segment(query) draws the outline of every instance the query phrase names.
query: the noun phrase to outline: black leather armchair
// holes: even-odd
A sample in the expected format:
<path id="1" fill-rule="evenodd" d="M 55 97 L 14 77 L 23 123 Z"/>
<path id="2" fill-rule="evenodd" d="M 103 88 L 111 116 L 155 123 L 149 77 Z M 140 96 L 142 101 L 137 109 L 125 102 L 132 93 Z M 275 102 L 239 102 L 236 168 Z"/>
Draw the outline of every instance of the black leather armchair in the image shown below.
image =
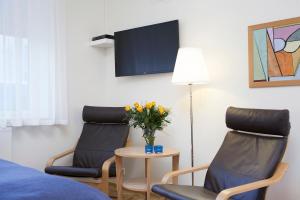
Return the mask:
<path id="1" fill-rule="evenodd" d="M 236 200 L 261 200 L 265 199 L 266 189 L 270 185 L 280 181 L 288 167 L 286 163 L 281 163 L 287 144 L 290 127 L 288 110 L 274 110 L 248 109 L 229 107 L 226 113 L 226 124 L 228 128 L 233 129 L 228 132 L 219 150 L 211 164 L 201 166 L 188 169 L 171 172 L 165 175 L 162 181 L 165 184 L 160 184 L 152 186 L 152 191 L 168 199 L 175 200 L 214 200 L 212 199 L 223 200 L 229 199 Z M 176 185 L 168 183 L 173 177 L 205 169 L 208 169 L 205 180 L 204 187 Z"/>
<path id="2" fill-rule="evenodd" d="M 82 133 L 75 148 L 68 150 L 49 159 L 45 172 L 49 174 L 71 177 L 83 182 L 94 183 L 100 183 L 99 187 L 105 192 L 108 193 L 108 182 L 110 177 L 115 177 L 116 173 L 114 162 L 114 150 L 125 146 L 128 138 L 129 130 L 128 121 L 126 117 L 126 113 L 123 107 L 100 107 L 84 106 L 82 116 L 84 122 Z M 53 166 L 53 164 L 56 160 L 72 153 L 74 153 L 72 166 Z"/>

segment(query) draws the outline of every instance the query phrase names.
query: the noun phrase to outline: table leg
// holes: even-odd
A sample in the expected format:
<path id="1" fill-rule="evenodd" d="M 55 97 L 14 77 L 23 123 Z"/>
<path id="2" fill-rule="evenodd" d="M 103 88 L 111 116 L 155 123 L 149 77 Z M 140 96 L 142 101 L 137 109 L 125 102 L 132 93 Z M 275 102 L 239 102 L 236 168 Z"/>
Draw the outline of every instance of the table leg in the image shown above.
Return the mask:
<path id="1" fill-rule="evenodd" d="M 145 169 L 145 178 L 147 181 L 147 160 L 145 157 L 145 161 L 144 159 L 145 163 L 144 165 Z M 147 191 L 145 194 L 145 199 L 147 199 Z"/>
<path id="2" fill-rule="evenodd" d="M 175 171 L 179 169 L 179 155 L 176 155 L 172 157 L 172 170 Z M 178 184 L 178 177 L 176 176 L 177 177 L 173 177 L 172 182 L 174 184 Z"/>
<path id="3" fill-rule="evenodd" d="M 150 200 L 151 188 L 151 160 L 150 158 L 146 158 L 145 161 L 146 167 L 145 171 L 146 169 L 146 181 L 147 187 L 146 200 Z"/>
<path id="4" fill-rule="evenodd" d="M 145 157 L 145 178 L 147 178 L 147 159 Z"/>
<path id="5" fill-rule="evenodd" d="M 123 169 L 122 163 L 122 159 L 121 157 L 116 155 L 115 157 L 116 159 L 115 158 L 116 170 L 116 174 L 117 190 L 117 198 L 118 200 L 122 200 L 122 193 L 123 177 L 123 172 L 122 167 Z"/>

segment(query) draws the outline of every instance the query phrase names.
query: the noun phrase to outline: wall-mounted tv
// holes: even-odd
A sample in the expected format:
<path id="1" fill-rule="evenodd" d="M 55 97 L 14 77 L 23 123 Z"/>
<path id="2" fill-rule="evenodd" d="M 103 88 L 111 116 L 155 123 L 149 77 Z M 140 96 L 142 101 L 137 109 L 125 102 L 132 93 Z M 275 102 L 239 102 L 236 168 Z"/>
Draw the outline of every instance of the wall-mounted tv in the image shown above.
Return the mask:
<path id="1" fill-rule="evenodd" d="M 161 73 L 173 72 L 175 64 L 177 53 L 179 46 L 179 27 L 178 20 L 171 21 L 127 30 L 115 32 L 114 36 L 115 40 L 115 76 L 117 77 Z"/>

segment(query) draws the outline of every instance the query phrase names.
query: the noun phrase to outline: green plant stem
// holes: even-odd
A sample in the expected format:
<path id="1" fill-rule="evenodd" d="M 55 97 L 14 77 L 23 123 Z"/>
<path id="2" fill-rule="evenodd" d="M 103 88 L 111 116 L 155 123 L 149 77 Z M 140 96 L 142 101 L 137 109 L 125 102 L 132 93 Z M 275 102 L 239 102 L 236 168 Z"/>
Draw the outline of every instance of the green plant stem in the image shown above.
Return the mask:
<path id="1" fill-rule="evenodd" d="M 155 137 L 156 136 L 149 135 L 145 135 L 143 136 L 145 140 L 147 145 L 152 145 L 153 146 L 154 145 Z"/>

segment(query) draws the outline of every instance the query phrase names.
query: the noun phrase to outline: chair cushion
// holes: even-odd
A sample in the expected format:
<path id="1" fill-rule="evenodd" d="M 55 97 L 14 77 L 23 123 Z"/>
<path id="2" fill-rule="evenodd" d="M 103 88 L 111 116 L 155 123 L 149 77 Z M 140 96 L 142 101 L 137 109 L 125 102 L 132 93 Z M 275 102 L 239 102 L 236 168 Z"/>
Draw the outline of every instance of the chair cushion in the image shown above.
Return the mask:
<path id="1" fill-rule="evenodd" d="M 49 174 L 64 176 L 77 177 L 85 177 L 98 178 L 102 176 L 101 170 L 100 170 L 97 168 L 80 168 L 69 166 L 51 166 L 45 168 L 45 172 Z M 115 167 L 111 167 L 109 171 L 109 173 L 110 177 L 114 177 L 116 174 Z"/>
<path id="2" fill-rule="evenodd" d="M 100 107 L 88 106 L 84 106 L 82 115 L 83 121 L 93 123 L 124 123 L 128 124 L 128 117 L 126 116 L 126 112 L 124 108 L 125 107 Z"/>
<path id="3" fill-rule="evenodd" d="M 250 109 L 242 108 L 228 107 L 226 114 L 226 123 L 227 127 L 236 130 L 265 134 L 285 136 L 288 136 L 290 131 L 289 112 L 288 110 L 278 110 L 256 109 Z"/>
<path id="4" fill-rule="evenodd" d="M 226 136 L 218 152 L 212 162 L 207 172 L 204 187 L 213 192 L 218 193 L 225 189 L 271 177 L 282 158 L 286 149 L 287 141 L 287 137 L 274 137 L 264 136 L 242 133 L 235 131 L 230 131 Z M 255 200 L 262 200 L 265 194 L 265 188 L 248 192 L 232 197 L 232 199 Z"/>
<path id="5" fill-rule="evenodd" d="M 73 167 L 88 168 L 101 168 L 105 160 L 109 159 L 110 157 L 114 156 L 114 151 L 119 148 L 124 147 L 127 141 L 128 136 L 129 132 L 129 126 L 126 124 L 105 124 L 89 123 L 85 123 L 83 129 L 82 133 L 80 137 L 77 145 L 75 149 L 73 160 Z"/>
<path id="6" fill-rule="evenodd" d="M 153 192 L 172 200 L 215 200 L 217 195 L 217 194 L 210 191 L 202 187 L 198 186 L 177 185 L 172 184 L 160 184 L 152 186 L 152 190 Z"/>

